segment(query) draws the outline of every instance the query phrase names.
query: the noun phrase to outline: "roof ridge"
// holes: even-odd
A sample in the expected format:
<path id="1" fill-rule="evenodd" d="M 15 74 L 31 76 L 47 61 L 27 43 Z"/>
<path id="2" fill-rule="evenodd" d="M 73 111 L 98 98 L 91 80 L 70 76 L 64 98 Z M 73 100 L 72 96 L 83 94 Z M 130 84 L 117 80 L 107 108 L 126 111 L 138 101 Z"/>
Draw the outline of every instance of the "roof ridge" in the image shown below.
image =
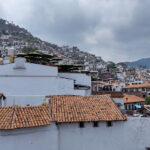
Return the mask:
<path id="1" fill-rule="evenodd" d="M 14 120 L 14 119 L 16 115 L 16 109 L 18 106 L 19 105 L 16 105 L 12 106 L 13 113 L 12 114 L 11 124 L 10 128 L 14 128 L 13 127 L 14 122 L 13 124 Z"/>

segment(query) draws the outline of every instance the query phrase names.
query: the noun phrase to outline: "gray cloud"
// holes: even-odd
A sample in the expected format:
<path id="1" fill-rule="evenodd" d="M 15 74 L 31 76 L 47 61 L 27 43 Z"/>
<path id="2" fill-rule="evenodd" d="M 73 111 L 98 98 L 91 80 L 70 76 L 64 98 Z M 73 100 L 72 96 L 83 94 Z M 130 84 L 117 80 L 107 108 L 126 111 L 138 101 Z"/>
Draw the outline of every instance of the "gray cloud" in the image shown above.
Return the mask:
<path id="1" fill-rule="evenodd" d="M 0 3 L 0 13 L 1 17 L 5 18 L 18 24 L 28 29 L 32 33 L 37 36 L 38 36 L 47 41 L 61 45 L 66 44 L 71 46 L 76 45 L 83 50 L 93 53 L 102 57 L 107 60 L 112 60 L 116 62 L 121 61 L 133 60 L 138 59 L 142 57 L 148 57 L 150 54 L 149 47 L 150 49 L 149 39 L 150 41 L 150 12 L 149 8 L 150 0 L 133 0 L 135 1 L 127 0 L 124 1 L 120 0 L 64 0 L 42 0 L 44 1 L 36 0 L 6 0 Z"/>

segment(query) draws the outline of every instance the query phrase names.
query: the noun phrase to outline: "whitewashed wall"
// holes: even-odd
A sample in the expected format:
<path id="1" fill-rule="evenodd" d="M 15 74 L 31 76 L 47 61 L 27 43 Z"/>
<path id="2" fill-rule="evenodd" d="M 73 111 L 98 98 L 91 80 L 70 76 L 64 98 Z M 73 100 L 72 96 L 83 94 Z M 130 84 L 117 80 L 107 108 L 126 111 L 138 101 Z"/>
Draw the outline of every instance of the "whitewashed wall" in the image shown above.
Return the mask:
<path id="1" fill-rule="evenodd" d="M 53 94 L 66 93 L 66 91 L 70 92 L 74 89 L 73 84 L 73 80 L 62 79 L 57 77 L 20 77 L 0 77 L 0 91 L 7 95 L 42 95 Z"/>
<path id="2" fill-rule="evenodd" d="M 27 69 L 14 69 L 15 65 L 15 62 L 14 64 L 0 65 L 0 76 L 16 75 L 31 76 L 29 75 L 34 76 L 57 76 L 58 74 L 58 69 L 57 67 L 49 66 L 42 65 L 29 63 L 25 63 L 25 68 Z"/>
<path id="3" fill-rule="evenodd" d="M 61 77 L 58 76 L 58 71 L 57 67 L 55 67 L 40 65 L 35 64 L 25 63 L 25 69 L 14 69 L 15 64 L 1 65 L 0 66 L 0 93 L 3 93 L 7 98 L 7 105 L 14 105 L 12 104 L 21 105 L 28 105 L 26 104 L 34 105 L 38 105 L 42 103 L 45 96 L 50 95 L 81 95 L 86 96 L 84 95 L 89 95 L 89 91 L 83 90 L 74 90 L 74 80 L 72 79 Z"/>
<path id="4" fill-rule="evenodd" d="M 45 96 L 48 95 L 77 95 L 79 94 L 75 92 L 74 87 L 74 82 L 75 81 L 57 77 L 0 77 L 0 91 L 6 95 L 7 99 L 7 105 L 17 104 L 18 105 L 28 105 L 26 104 L 34 105 L 38 105 L 42 103 Z"/>
<path id="5" fill-rule="evenodd" d="M 113 127 L 107 127 L 105 122 L 100 122 L 98 127 L 94 128 L 92 123 L 86 123 L 84 128 L 79 128 L 78 123 L 62 124 L 56 127 L 53 122 L 49 127 L 25 129 L 21 129 L 10 131 L 1 132 L 0 137 L 0 146 L 2 150 L 42 150 L 40 149 L 47 150 L 145 150 L 146 147 L 150 147 L 150 119 L 148 118 L 128 118 L 128 121 L 117 122 L 113 122 Z"/>
<path id="6" fill-rule="evenodd" d="M 13 104 L 20 105 L 28 105 L 26 104 L 35 105 L 40 105 L 42 102 L 43 104 L 44 97 L 48 95 L 81 95 L 83 96 L 90 95 L 90 90 L 75 90 L 74 87 L 74 80 L 67 79 L 58 77 L 16 77 L 0 77 L 0 91 L 7 97 L 6 102 L 7 100 L 6 105 L 15 105 Z"/>
<path id="7" fill-rule="evenodd" d="M 59 73 L 59 76 L 69 78 L 74 79 L 76 84 L 79 84 L 89 86 L 91 87 L 91 76 L 88 75 L 83 73 Z"/>
<path id="8" fill-rule="evenodd" d="M 113 101 L 116 103 L 120 103 L 121 104 L 120 109 L 123 109 L 121 110 L 125 109 L 124 104 L 123 98 L 113 98 Z"/>
<path id="9" fill-rule="evenodd" d="M 60 127 L 60 132 L 61 138 L 60 136 L 61 141 L 60 146 L 61 144 L 61 150 L 90 150 L 141 150 L 145 150 L 145 147 L 150 147 L 150 132 L 149 128 L 150 120 L 149 118 L 129 118 L 128 121 L 120 122 L 114 122 L 112 127 L 107 127 L 105 122 L 101 123 L 100 123 L 98 128 L 94 128 L 91 123 L 85 124 L 85 128 L 81 128 L 79 129 L 77 124 L 72 125 L 74 126 L 67 125 L 65 124 Z"/>
<path id="10" fill-rule="evenodd" d="M 0 144 L 1 150 L 58 150 L 58 134 L 57 129 L 55 125 L 56 124 L 51 124 L 50 126 L 35 128 L 17 129 L 19 130 L 1 131 L 0 134 Z"/>

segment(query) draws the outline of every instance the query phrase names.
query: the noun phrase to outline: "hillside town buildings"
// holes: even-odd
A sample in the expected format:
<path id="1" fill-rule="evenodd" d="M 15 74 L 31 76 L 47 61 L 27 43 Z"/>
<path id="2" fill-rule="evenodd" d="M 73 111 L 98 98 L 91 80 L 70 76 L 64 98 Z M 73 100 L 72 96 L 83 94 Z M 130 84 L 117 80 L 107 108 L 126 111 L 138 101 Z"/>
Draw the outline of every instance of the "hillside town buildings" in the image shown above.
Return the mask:
<path id="1" fill-rule="evenodd" d="M 137 109 L 142 107 L 143 105 L 144 107 L 145 99 L 134 95 L 125 95 L 123 98 L 124 103 L 126 111 L 127 110 L 137 110 Z"/>
<path id="2" fill-rule="evenodd" d="M 1 19 L 0 20 L 0 82 L 0 149 L 5 150 L 92 150 L 150 150 L 150 132 L 149 128 L 150 120 L 150 105 L 145 98 L 150 96 L 150 70 L 143 67 L 135 67 L 127 66 L 122 63 L 105 62 L 102 58 L 86 52 L 80 51 L 78 47 L 74 46 L 73 47 L 65 46 L 60 47 L 54 44 L 48 43 L 34 37 L 27 31 Z"/>
<path id="3" fill-rule="evenodd" d="M 129 85 L 123 88 L 123 92 L 124 92 L 131 95 L 131 94 L 136 95 L 142 97 L 146 98 L 144 97 L 149 96 L 150 96 L 150 83 L 146 82 L 145 83 L 137 84 L 135 84 Z"/>
<path id="4" fill-rule="evenodd" d="M 78 70 L 69 72 L 65 70 L 60 72 L 57 66 L 51 66 L 29 63 L 23 58 L 16 58 L 14 63 L 9 63 L 0 65 L 0 84 L 1 88 L 0 101 L 0 144 L 2 148 L 6 150 L 18 149 L 40 150 L 42 149 L 47 150 L 51 149 L 58 150 L 66 150 L 73 149 L 86 150 L 94 148 L 95 150 L 102 149 L 108 150 L 112 149 L 117 150 L 123 149 L 134 150 L 139 150 L 149 148 L 149 132 L 146 130 L 150 122 L 149 117 L 137 117 L 132 113 L 127 111 L 136 111 L 136 113 L 141 113 L 141 116 L 147 115 L 148 108 L 144 104 L 144 100 L 145 99 L 124 94 L 121 89 L 117 91 L 117 87 L 126 88 L 125 83 L 118 80 L 100 81 L 101 80 L 92 81 L 91 77 L 93 73 L 88 71 Z M 142 106 L 140 111 L 135 105 Z M 127 85 L 130 86 L 138 86 L 138 84 L 133 85 Z M 139 128 L 143 128 L 140 131 Z"/>

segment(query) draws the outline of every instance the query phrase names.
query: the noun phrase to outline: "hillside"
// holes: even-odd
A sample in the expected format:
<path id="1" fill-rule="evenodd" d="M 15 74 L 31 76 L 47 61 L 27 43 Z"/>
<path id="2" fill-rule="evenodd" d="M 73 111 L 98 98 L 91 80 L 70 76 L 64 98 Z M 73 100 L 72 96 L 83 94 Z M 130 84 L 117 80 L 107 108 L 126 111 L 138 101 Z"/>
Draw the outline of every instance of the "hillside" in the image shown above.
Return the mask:
<path id="1" fill-rule="evenodd" d="M 78 47 L 74 46 L 75 47 L 63 46 L 63 47 L 56 45 L 58 44 L 54 44 L 47 42 L 43 41 L 39 38 L 35 37 L 25 29 L 20 27 L 19 26 L 2 19 L 0 19 L 0 48 L 1 56 L 7 56 L 9 49 L 14 49 L 16 55 L 21 52 L 32 50 L 39 50 L 43 51 L 48 54 L 55 55 L 64 60 L 61 62 L 64 64 L 84 64 L 89 66 L 90 70 L 94 70 L 98 68 L 102 67 L 106 65 L 106 63 L 101 57 L 97 57 L 94 55 L 80 50 Z"/>
<path id="2" fill-rule="evenodd" d="M 131 66 L 135 66 L 139 67 L 139 66 L 148 68 L 149 70 L 150 68 L 150 58 L 143 58 L 145 59 L 136 60 L 138 61 L 129 62 L 125 62 L 126 65 Z"/>

